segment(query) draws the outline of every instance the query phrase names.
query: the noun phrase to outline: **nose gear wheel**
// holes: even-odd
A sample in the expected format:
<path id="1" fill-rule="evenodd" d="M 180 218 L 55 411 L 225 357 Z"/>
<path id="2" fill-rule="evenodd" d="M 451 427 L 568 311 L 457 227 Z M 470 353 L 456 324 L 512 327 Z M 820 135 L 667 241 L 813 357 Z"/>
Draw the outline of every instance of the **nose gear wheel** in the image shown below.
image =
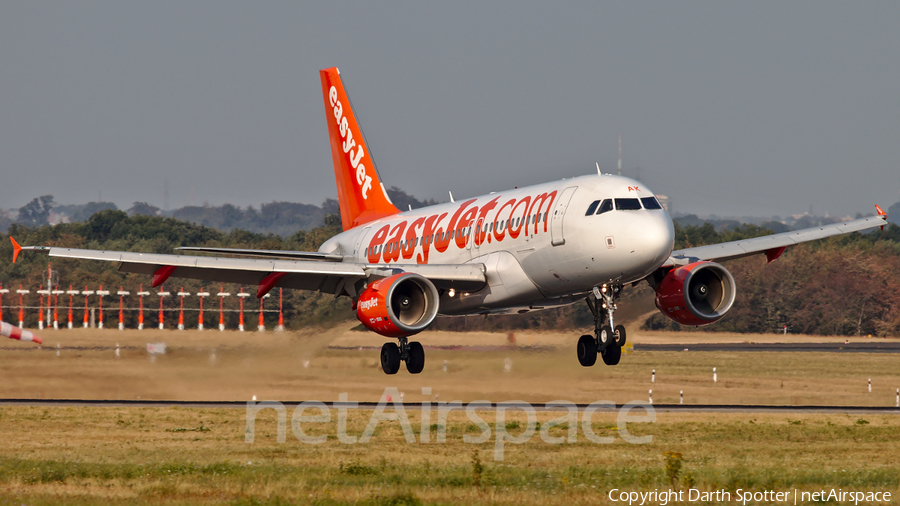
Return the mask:
<path id="1" fill-rule="evenodd" d="M 626 343 L 626 332 L 624 326 L 614 324 L 614 313 L 616 309 L 616 302 L 622 290 L 622 285 L 616 284 L 604 284 L 599 286 L 595 286 L 592 291 L 586 298 L 586 302 L 594 317 L 594 336 L 584 335 L 579 339 L 577 347 L 577 355 L 580 364 L 586 367 L 592 366 L 596 361 L 596 354 L 600 354 L 605 364 L 610 365 L 618 365 L 621 355 L 621 347 Z M 587 342 L 593 340 L 593 346 Z M 593 350 L 593 357 L 589 356 Z"/>

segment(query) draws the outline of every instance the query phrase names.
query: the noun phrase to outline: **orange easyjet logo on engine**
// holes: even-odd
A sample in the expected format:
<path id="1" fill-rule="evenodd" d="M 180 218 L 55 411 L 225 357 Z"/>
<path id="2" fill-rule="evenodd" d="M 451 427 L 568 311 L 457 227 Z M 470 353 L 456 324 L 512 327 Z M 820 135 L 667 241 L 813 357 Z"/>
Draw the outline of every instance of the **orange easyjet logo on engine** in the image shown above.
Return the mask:
<path id="1" fill-rule="evenodd" d="M 335 120 L 339 127 L 340 134 L 343 140 L 342 145 L 343 152 L 349 155 L 349 159 L 352 167 L 356 170 L 356 179 L 357 183 L 361 188 L 363 199 L 367 199 L 367 194 L 372 186 L 372 178 L 367 173 L 365 165 L 360 162 L 365 154 L 362 145 L 357 145 L 357 141 L 353 137 L 353 132 L 350 127 L 347 119 L 343 112 L 343 105 L 338 99 L 338 94 L 335 86 L 331 86 L 329 92 L 330 105 L 332 106 Z M 354 153 L 354 147 L 357 148 Z"/>

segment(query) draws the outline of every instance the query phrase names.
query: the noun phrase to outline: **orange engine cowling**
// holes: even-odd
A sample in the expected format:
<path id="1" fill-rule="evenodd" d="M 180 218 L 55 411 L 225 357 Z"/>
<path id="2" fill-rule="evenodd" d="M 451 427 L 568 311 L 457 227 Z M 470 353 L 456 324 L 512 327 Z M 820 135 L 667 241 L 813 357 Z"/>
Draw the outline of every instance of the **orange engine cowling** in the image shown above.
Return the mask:
<path id="1" fill-rule="evenodd" d="M 670 271 L 656 287 L 656 306 L 664 315 L 680 324 L 698 326 L 713 323 L 722 318 L 731 308 L 735 299 L 736 287 L 733 277 L 727 269 L 716 263 L 705 261 L 700 261 Z"/>
<path id="2" fill-rule="evenodd" d="M 437 290 L 428 279 L 418 274 L 405 272 L 393 275 L 369 284 L 359 297 L 356 309 L 358 318 L 365 327 L 379 334 L 389 337 L 403 337 L 415 334 L 427 328 L 436 317 L 439 305 L 439 295 Z"/>

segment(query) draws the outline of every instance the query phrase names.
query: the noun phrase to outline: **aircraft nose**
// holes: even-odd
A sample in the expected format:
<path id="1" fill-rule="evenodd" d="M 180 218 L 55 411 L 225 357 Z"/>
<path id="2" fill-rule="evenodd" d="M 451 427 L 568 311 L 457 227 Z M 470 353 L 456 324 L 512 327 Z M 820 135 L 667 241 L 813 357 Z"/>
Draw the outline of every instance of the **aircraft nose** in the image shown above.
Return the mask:
<path id="1" fill-rule="evenodd" d="M 629 227 L 626 235 L 627 243 L 636 262 L 649 271 L 656 269 L 672 252 L 674 245 L 674 227 L 672 221 L 665 212 L 655 211 L 647 211 L 633 221 Z"/>

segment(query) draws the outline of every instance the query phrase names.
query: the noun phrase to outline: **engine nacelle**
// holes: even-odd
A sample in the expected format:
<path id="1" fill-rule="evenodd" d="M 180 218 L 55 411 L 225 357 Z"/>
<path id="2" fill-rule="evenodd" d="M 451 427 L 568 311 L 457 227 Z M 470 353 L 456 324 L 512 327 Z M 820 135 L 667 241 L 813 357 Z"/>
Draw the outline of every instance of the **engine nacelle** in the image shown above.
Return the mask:
<path id="1" fill-rule="evenodd" d="M 680 324 L 698 326 L 713 323 L 722 318 L 731 308 L 735 299 L 736 291 L 735 281 L 729 271 L 717 263 L 700 261 L 670 271 L 656 287 L 656 306 L 664 315 Z"/>
<path id="2" fill-rule="evenodd" d="M 415 273 L 399 273 L 369 284 L 357 301 L 357 317 L 366 328 L 386 337 L 406 337 L 417 333 L 427 328 L 436 317 L 439 305 L 439 295 L 437 290 L 427 278 Z"/>

